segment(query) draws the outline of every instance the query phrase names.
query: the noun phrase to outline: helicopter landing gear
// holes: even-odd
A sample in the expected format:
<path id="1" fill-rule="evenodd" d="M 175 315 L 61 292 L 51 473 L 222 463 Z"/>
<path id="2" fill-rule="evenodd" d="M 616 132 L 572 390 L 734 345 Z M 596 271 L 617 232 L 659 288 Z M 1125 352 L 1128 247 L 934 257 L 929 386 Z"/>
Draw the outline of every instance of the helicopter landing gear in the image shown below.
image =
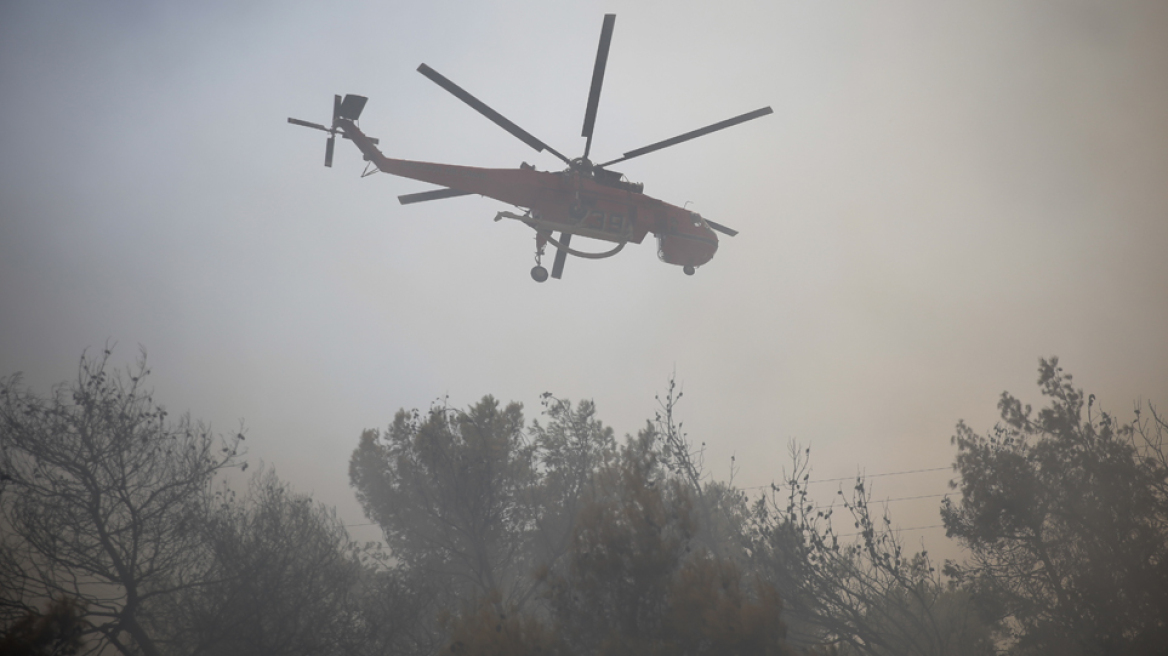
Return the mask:
<path id="1" fill-rule="evenodd" d="M 547 234 L 537 231 L 536 238 L 536 248 L 535 261 L 536 265 L 531 270 L 530 275 L 536 282 L 541 283 L 545 282 L 549 276 L 548 270 L 541 265 L 541 261 L 547 242 Z"/>
<path id="2" fill-rule="evenodd" d="M 694 275 L 695 271 L 695 267 L 687 265 L 683 267 L 683 271 L 686 275 L 690 276 Z"/>

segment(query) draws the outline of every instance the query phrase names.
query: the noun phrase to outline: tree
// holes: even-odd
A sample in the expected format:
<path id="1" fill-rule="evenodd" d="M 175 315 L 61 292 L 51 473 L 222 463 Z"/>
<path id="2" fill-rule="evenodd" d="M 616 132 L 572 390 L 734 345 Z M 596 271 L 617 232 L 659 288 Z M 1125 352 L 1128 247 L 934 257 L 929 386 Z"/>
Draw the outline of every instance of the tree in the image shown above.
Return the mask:
<path id="1" fill-rule="evenodd" d="M 572 651 L 553 626 L 534 613 L 517 611 L 512 605 L 506 612 L 499 609 L 503 607 L 497 593 L 464 603 L 460 613 L 454 614 L 447 612 L 443 614 L 441 624 L 450 633 L 445 652 L 455 656 L 572 656 Z"/>
<path id="2" fill-rule="evenodd" d="M 379 550 L 354 544 L 334 510 L 295 492 L 271 470 L 254 475 L 242 500 L 225 486 L 216 494 L 219 502 L 206 526 L 206 545 L 212 560 L 203 585 L 162 600 L 170 630 L 165 633 L 168 654 L 276 656 L 382 653 L 411 653 L 410 635 L 416 618 L 427 604 L 401 582 L 395 571 L 384 566 Z"/>
<path id="3" fill-rule="evenodd" d="M 654 420 L 643 429 L 652 434 L 660 452 L 660 461 L 664 468 L 686 485 L 700 517 L 698 541 L 716 556 L 742 560 L 740 535 L 747 512 L 747 497 L 733 487 L 734 457 L 731 458 L 731 480 L 726 483 L 708 480 L 704 467 L 705 442 L 695 448 L 684 431 L 683 423 L 676 418 L 676 409 L 684 394 L 671 376 L 664 399 L 657 397 L 658 407 Z"/>
<path id="4" fill-rule="evenodd" d="M 894 529 L 890 515 L 874 513 L 866 480 L 858 475 L 850 496 L 840 491 L 841 505 L 818 506 L 809 494 L 810 450 L 791 443 L 792 470 L 784 475 L 785 485 L 772 487 L 771 494 L 756 501 L 746 538 L 752 569 L 785 593 L 793 644 L 837 647 L 841 653 L 880 656 L 911 654 L 922 656 L 957 655 L 986 655 L 994 653 L 992 626 L 977 614 L 967 595 L 946 585 L 926 552 L 908 553 Z M 844 520 L 856 533 L 839 535 L 832 522 L 838 508 L 847 511 Z"/>
<path id="5" fill-rule="evenodd" d="M 528 493 L 536 481 L 534 448 L 525 442 L 522 406 L 513 403 L 503 408 L 489 396 L 464 412 L 436 406 L 423 418 L 418 411 L 399 411 L 387 432 L 364 431 L 350 462 L 350 480 L 368 517 L 380 524 L 393 557 L 412 571 L 429 573 L 452 598 L 488 596 L 497 593 L 505 604 L 523 601 L 531 590 L 533 511 Z"/>
<path id="6" fill-rule="evenodd" d="M 595 416 L 596 408 L 591 401 L 582 401 L 574 406 L 570 401 L 557 398 L 546 392 L 542 399 L 546 424 L 533 420 L 531 432 L 537 468 L 537 484 L 530 487 L 527 500 L 535 520 L 537 546 L 534 561 L 536 567 L 551 567 L 566 553 L 583 505 L 587 499 L 598 494 L 596 472 L 612 464 L 618 453 L 612 429 L 603 425 Z"/>
<path id="7" fill-rule="evenodd" d="M 737 654 L 777 655 L 790 653 L 783 641 L 785 630 L 780 618 L 782 605 L 776 589 L 764 583 L 746 584 L 736 564 L 695 546 L 696 518 L 687 482 L 664 474 L 656 431 L 645 430 L 626 444 L 618 461 L 597 471 L 598 483 L 580 513 L 566 559 L 559 568 L 541 574 L 556 631 L 575 653 L 611 656 L 651 653 L 660 655 Z"/>
<path id="8" fill-rule="evenodd" d="M 0 613 L 10 620 L 49 598 L 74 598 L 86 607 L 85 638 L 92 639 L 90 651 L 100 651 L 108 645 L 125 654 L 159 655 L 150 610 L 157 599 L 202 584 L 207 561 L 199 557 L 203 523 L 208 514 L 208 488 L 219 471 L 235 465 L 240 436 L 217 439 L 209 428 L 185 416 L 173 421 L 143 385 L 148 372 L 144 360 L 124 374 L 110 370 L 108 349 L 96 360 L 83 355 L 76 383 L 58 387 L 46 398 L 21 388 L 19 376 L 0 380 L 0 509 L 5 530 L 0 535 Z"/>
<path id="9" fill-rule="evenodd" d="M 191 618 L 192 633 L 175 636 L 174 651 L 186 646 L 192 653 L 227 654 L 328 654 L 346 632 L 346 603 L 361 574 L 360 563 L 343 526 L 330 510 L 313 503 L 309 497 L 294 494 L 271 470 L 252 479 L 248 496 L 244 503 L 232 503 L 227 489 L 219 493 L 226 499 L 207 524 L 208 545 L 215 563 L 208 573 L 208 584 L 177 600 L 180 605 L 175 610 Z"/>
<path id="10" fill-rule="evenodd" d="M 490 396 L 463 412 L 437 407 L 423 418 L 418 412 L 399 412 L 387 432 L 365 431 L 351 462 L 351 478 L 368 515 L 382 525 L 394 558 L 407 570 L 439 581 L 443 589 L 439 627 L 446 648 L 453 654 L 631 654 L 646 650 L 661 656 L 709 654 L 785 654 L 779 593 L 766 583 L 747 581 L 736 564 L 708 552 L 695 538 L 699 531 L 690 486 L 701 478 L 699 469 L 682 465 L 684 441 L 665 441 L 652 424 L 618 450 L 611 430 L 597 420 L 592 402 L 572 403 L 547 394 L 543 397 L 545 422 L 535 421 L 525 435 L 520 408 L 514 403 L 502 410 Z"/>
<path id="11" fill-rule="evenodd" d="M 1009 620 L 1020 653 L 1105 654 L 1163 654 L 1168 641 L 1168 469 L 1164 441 L 1165 421 L 1151 408 L 1151 418 L 1142 416 L 1137 406 L 1135 420 L 1127 425 L 1096 408 L 1094 395 L 1085 397 L 1054 359 L 1040 361 L 1038 385 L 1050 404 L 1036 413 L 1005 391 L 998 405 L 1003 421 L 983 437 L 961 422 L 953 439 L 958 449 L 954 467 L 959 476 L 960 501 L 945 500 L 941 511 L 948 535 L 957 538 L 972 554 L 971 563 L 950 565 L 951 573 L 966 582 L 984 604 Z"/>

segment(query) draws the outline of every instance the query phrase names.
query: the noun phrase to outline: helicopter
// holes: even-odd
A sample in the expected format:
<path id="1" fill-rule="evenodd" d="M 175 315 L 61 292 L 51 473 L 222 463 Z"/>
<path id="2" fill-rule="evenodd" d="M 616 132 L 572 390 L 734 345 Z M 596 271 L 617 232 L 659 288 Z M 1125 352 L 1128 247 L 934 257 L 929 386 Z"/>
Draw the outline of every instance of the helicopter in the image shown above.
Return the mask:
<path id="1" fill-rule="evenodd" d="M 535 266 L 530 271 L 535 282 L 545 282 L 550 274 L 541 264 L 548 243 L 557 249 L 550 276 L 561 279 L 567 255 L 590 259 L 610 258 L 630 243 L 640 244 L 651 231 L 656 237 L 659 260 L 682 267 L 687 276 L 712 259 L 718 247 L 717 232 L 733 237 L 738 232 L 686 209 L 645 195 L 643 183 L 633 183 L 609 166 L 774 113 L 768 106 L 630 151 L 613 160 L 595 164 L 590 158 L 594 127 L 616 18 L 615 14 L 604 15 L 581 137 L 586 139 L 582 157 L 569 158 L 526 131 L 423 62 L 417 71 L 538 152 L 547 151 L 568 166 L 560 171 L 540 171 L 525 162 L 516 169 L 483 168 L 387 158 L 378 148 L 379 140 L 366 135 L 357 124 L 368 98 L 358 95 L 335 96 L 331 127 L 288 117 L 288 123 L 327 132 L 324 166 L 332 167 L 336 135 L 353 141 L 368 163 L 362 177 L 380 172 L 439 185 L 438 189 L 398 196 L 401 205 L 475 194 L 487 197 L 521 208 L 522 213 L 499 211 L 493 220 L 512 219 L 523 223 L 536 232 Z M 573 235 L 616 244 L 605 252 L 586 252 L 570 247 Z"/>

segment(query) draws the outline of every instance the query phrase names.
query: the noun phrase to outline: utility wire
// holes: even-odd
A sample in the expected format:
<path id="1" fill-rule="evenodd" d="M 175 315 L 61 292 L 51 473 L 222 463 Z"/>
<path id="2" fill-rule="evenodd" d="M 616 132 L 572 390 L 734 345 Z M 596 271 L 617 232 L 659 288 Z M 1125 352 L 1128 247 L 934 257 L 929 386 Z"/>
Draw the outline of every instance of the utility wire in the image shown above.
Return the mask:
<path id="1" fill-rule="evenodd" d="M 909 496 L 885 499 L 870 499 L 868 500 L 870 504 L 880 504 L 908 500 L 913 500 L 931 498 L 935 498 L 949 496 L 949 493 L 939 493 L 935 494 L 932 494 Z M 831 507 L 833 504 L 821 505 L 823 504 L 816 504 L 816 509 Z"/>
<path id="2" fill-rule="evenodd" d="M 939 528 L 943 528 L 945 524 L 938 524 L 932 525 L 914 527 L 898 528 L 891 529 L 894 532 L 923 530 Z M 859 535 L 863 532 L 852 532 L 854 533 L 839 534 L 835 537 L 850 537 Z"/>
<path id="3" fill-rule="evenodd" d="M 932 472 L 946 470 L 951 470 L 950 466 L 929 468 L 874 474 L 867 474 L 851 476 L 832 478 L 819 479 L 806 481 L 807 484 L 816 483 L 845 481 L 860 478 L 866 479 L 920 473 Z M 773 485 L 763 485 L 740 488 L 744 490 L 769 488 Z M 781 485 L 776 486 L 781 488 Z"/>

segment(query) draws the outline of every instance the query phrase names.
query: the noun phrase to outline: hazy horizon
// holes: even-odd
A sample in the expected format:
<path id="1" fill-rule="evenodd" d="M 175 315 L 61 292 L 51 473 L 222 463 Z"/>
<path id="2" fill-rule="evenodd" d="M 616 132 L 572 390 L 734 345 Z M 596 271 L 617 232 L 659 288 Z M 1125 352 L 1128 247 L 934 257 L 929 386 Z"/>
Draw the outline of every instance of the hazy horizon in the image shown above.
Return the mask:
<path id="1" fill-rule="evenodd" d="M 121 364 L 147 350 L 159 401 L 230 432 L 243 420 L 250 456 L 337 509 L 351 525 L 366 522 L 348 486 L 347 462 L 363 429 L 387 426 L 398 408 L 426 407 L 437 398 L 463 408 L 487 394 L 523 403 L 529 420 L 538 416 L 540 393 L 596 401 L 599 417 L 620 434 L 635 433 L 654 412 L 671 374 L 685 387 L 679 413 L 714 478 L 726 479 L 733 454 L 741 487 L 764 486 L 779 477 L 790 438 L 811 445 L 815 476 L 832 478 L 948 467 L 955 422 L 990 430 L 1003 389 L 1038 407 L 1037 359 L 1053 355 L 1110 412 L 1127 418 L 1135 401 L 1168 401 L 1168 6 L 1154 3 L 729 3 L 348 3 L 341 7 L 269 2 L 72 5 L 7 3 L 0 18 L 0 376 L 20 372 L 38 392 L 75 377 L 79 355 L 113 341 Z M 424 61 L 566 155 L 584 150 L 579 132 L 603 13 L 618 14 L 592 150 L 599 160 L 769 104 L 775 114 L 616 167 L 651 195 L 739 230 L 693 278 L 658 261 L 650 241 L 601 262 L 570 259 L 562 281 L 531 282 L 533 234 L 519 223 L 490 221 L 504 204 L 476 196 L 401 207 L 395 197 L 429 187 L 383 174 L 361 179 L 361 154 L 341 140 L 333 169 L 322 168 L 324 135 L 287 125 L 286 117 L 327 122 L 335 92 L 367 95 L 362 125 L 389 156 L 488 167 L 562 168 L 558 159 L 529 149 L 414 71 Z M 945 494 L 949 471 L 876 478 L 876 499 Z M 892 516 L 904 527 L 938 524 L 937 497 L 894 503 Z M 906 533 L 936 546 L 943 530 Z"/>

